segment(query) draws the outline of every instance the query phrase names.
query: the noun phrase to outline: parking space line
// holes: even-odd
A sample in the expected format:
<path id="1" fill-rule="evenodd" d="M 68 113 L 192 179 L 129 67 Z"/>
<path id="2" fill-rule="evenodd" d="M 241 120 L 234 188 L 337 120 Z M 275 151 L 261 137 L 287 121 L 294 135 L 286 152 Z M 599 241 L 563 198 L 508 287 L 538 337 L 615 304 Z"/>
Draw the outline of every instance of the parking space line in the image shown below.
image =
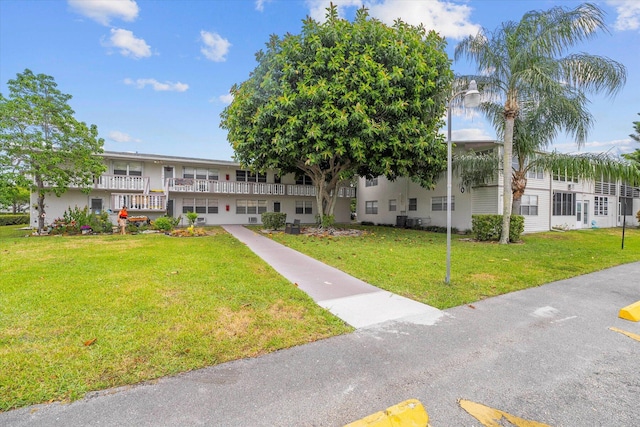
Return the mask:
<path id="1" fill-rule="evenodd" d="M 501 427 L 505 425 L 500 420 L 506 420 L 516 427 L 550 427 L 549 425 L 534 421 L 523 419 L 502 411 L 474 402 L 468 400 L 460 399 L 458 402 L 461 407 L 472 416 L 478 420 L 484 427 Z"/>
<path id="2" fill-rule="evenodd" d="M 637 341 L 640 341 L 640 335 L 626 331 L 623 330 L 618 328 L 612 327 L 609 328 L 609 329 L 615 332 L 617 332 L 627 336 Z"/>

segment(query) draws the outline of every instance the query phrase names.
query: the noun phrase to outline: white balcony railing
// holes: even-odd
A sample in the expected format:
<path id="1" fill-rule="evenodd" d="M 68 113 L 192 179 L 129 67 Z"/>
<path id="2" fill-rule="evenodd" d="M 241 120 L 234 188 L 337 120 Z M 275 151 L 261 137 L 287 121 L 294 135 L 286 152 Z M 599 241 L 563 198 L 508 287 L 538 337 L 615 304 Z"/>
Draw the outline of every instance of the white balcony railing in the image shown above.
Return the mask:
<path id="1" fill-rule="evenodd" d="M 111 206 L 113 206 L 116 210 L 123 206 L 127 206 L 128 210 L 133 211 L 154 211 L 159 212 L 166 211 L 166 203 L 167 197 L 163 194 L 129 194 L 121 193 L 119 194 L 112 194 Z"/>
<path id="2" fill-rule="evenodd" d="M 305 196 L 314 197 L 316 194 L 316 187 L 308 185 L 288 185 L 276 183 L 263 183 L 232 181 L 223 181 L 199 179 L 187 178 L 167 178 L 167 192 L 204 193 L 260 195 L 293 196 Z M 353 187 L 339 187 L 339 197 L 354 198 L 357 190 Z"/>
<path id="3" fill-rule="evenodd" d="M 95 181 L 95 189 L 116 190 L 144 191 L 148 189 L 149 181 L 149 177 L 135 176 L 113 175 L 102 175 Z"/>
<path id="4" fill-rule="evenodd" d="M 314 186 L 300 185 L 287 185 L 287 194 L 291 196 L 316 196 L 316 189 Z"/>

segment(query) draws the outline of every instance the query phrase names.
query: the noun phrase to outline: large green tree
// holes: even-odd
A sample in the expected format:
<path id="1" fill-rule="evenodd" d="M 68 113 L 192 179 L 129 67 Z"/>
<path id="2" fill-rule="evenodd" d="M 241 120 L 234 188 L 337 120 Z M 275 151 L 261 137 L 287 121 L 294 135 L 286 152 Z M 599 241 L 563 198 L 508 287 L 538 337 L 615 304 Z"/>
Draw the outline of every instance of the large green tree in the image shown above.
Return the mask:
<path id="1" fill-rule="evenodd" d="M 512 161 L 515 121 L 523 106 L 543 103 L 548 98 L 556 98 L 560 95 L 578 97 L 587 92 L 613 94 L 620 90 L 626 80 L 626 71 L 623 65 L 608 58 L 584 53 L 570 53 L 577 43 L 591 38 L 606 27 L 602 10 L 592 4 L 584 4 L 572 9 L 557 7 L 544 11 L 527 12 L 519 22 L 507 21 L 492 32 L 483 29 L 475 36 L 468 37 L 459 43 L 455 50 L 455 59 L 466 58 L 475 62 L 480 75 L 466 76 L 468 80 L 475 78 L 488 101 L 481 103 L 480 110 L 493 112 L 498 105 L 504 118 L 503 143 L 503 227 L 500 242 L 506 244 L 509 239 L 509 221 L 512 208 L 512 178 L 509 167 Z M 565 129 L 572 130 L 571 123 L 564 123 Z"/>
<path id="2" fill-rule="evenodd" d="M 228 138 L 239 161 L 259 171 L 272 168 L 284 173 L 308 174 L 317 190 L 317 204 L 320 217 L 333 214 L 338 184 L 356 174 L 370 177 L 382 175 L 394 180 L 397 176 L 409 176 L 427 188 L 433 186 L 439 174 L 446 166 L 446 146 L 439 134 L 453 77 L 443 39 L 434 32 L 406 24 L 398 19 L 392 27 L 369 17 L 366 9 L 359 9 L 353 22 L 338 17 L 336 6 L 328 8 L 327 20 L 322 23 L 306 18 L 300 35 L 272 36 L 265 50 L 256 55 L 258 64 L 248 80 L 231 88 L 235 99 L 222 113 L 221 127 L 228 130 Z"/>
<path id="3" fill-rule="evenodd" d="M 38 227 L 39 233 L 44 228 L 45 196 L 50 193 L 60 196 L 71 187 L 89 190 L 95 177 L 107 170 L 99 154 L 103 152 L 103 140 L 99 138 L 97 129 L 95 125 L 88 126 L 74 118 L 74 112 L 68 103 L 72 96 L 58 90 L 53 77 L 43 74 L 35 74 L 27 69 L 8 82 L 9 94 L 7 99 L 0 93 L 0 169 L 28 177 L 30 190 L 38 195 L 37 205 L 39 216 Z"/>

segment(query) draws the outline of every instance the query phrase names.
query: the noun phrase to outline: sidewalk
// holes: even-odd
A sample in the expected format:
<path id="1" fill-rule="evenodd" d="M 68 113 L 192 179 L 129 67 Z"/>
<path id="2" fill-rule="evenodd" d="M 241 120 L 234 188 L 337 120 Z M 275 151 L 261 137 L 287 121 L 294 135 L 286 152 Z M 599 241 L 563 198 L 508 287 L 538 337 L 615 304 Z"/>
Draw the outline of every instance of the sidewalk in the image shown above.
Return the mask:
<path id="1" fill-rule="evenodd" d="M 247 246 L 280 274 L 304 291 L 320 305 L 355 328 L 364 328 L 392 320 L 421 325 L 434 325 L 445 313 L 435 308 L 375 287 L 336 269 L 278 243 L 267 237 L 239 225 L 225 225 L 225 230 Z"/>

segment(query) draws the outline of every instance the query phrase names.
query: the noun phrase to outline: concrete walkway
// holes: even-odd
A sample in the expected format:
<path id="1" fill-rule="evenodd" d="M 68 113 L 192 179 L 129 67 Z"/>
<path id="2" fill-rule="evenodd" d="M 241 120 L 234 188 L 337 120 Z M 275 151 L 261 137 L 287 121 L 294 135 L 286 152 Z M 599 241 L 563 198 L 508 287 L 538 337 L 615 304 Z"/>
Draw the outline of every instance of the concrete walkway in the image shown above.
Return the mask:
<path id="1" fill-rule="evenodd" d="M 363 328 L 379 324 L 390 320 L 423 325 L 433 325 L 444 315 L 443 311 L 407 298 L 382 290 L 276 242 L 269 238 L 239 225 L 227 225 L 222 228 L 246 245 L 280 274 L 303 290 L 320 305 L 355 328 Z"/>

